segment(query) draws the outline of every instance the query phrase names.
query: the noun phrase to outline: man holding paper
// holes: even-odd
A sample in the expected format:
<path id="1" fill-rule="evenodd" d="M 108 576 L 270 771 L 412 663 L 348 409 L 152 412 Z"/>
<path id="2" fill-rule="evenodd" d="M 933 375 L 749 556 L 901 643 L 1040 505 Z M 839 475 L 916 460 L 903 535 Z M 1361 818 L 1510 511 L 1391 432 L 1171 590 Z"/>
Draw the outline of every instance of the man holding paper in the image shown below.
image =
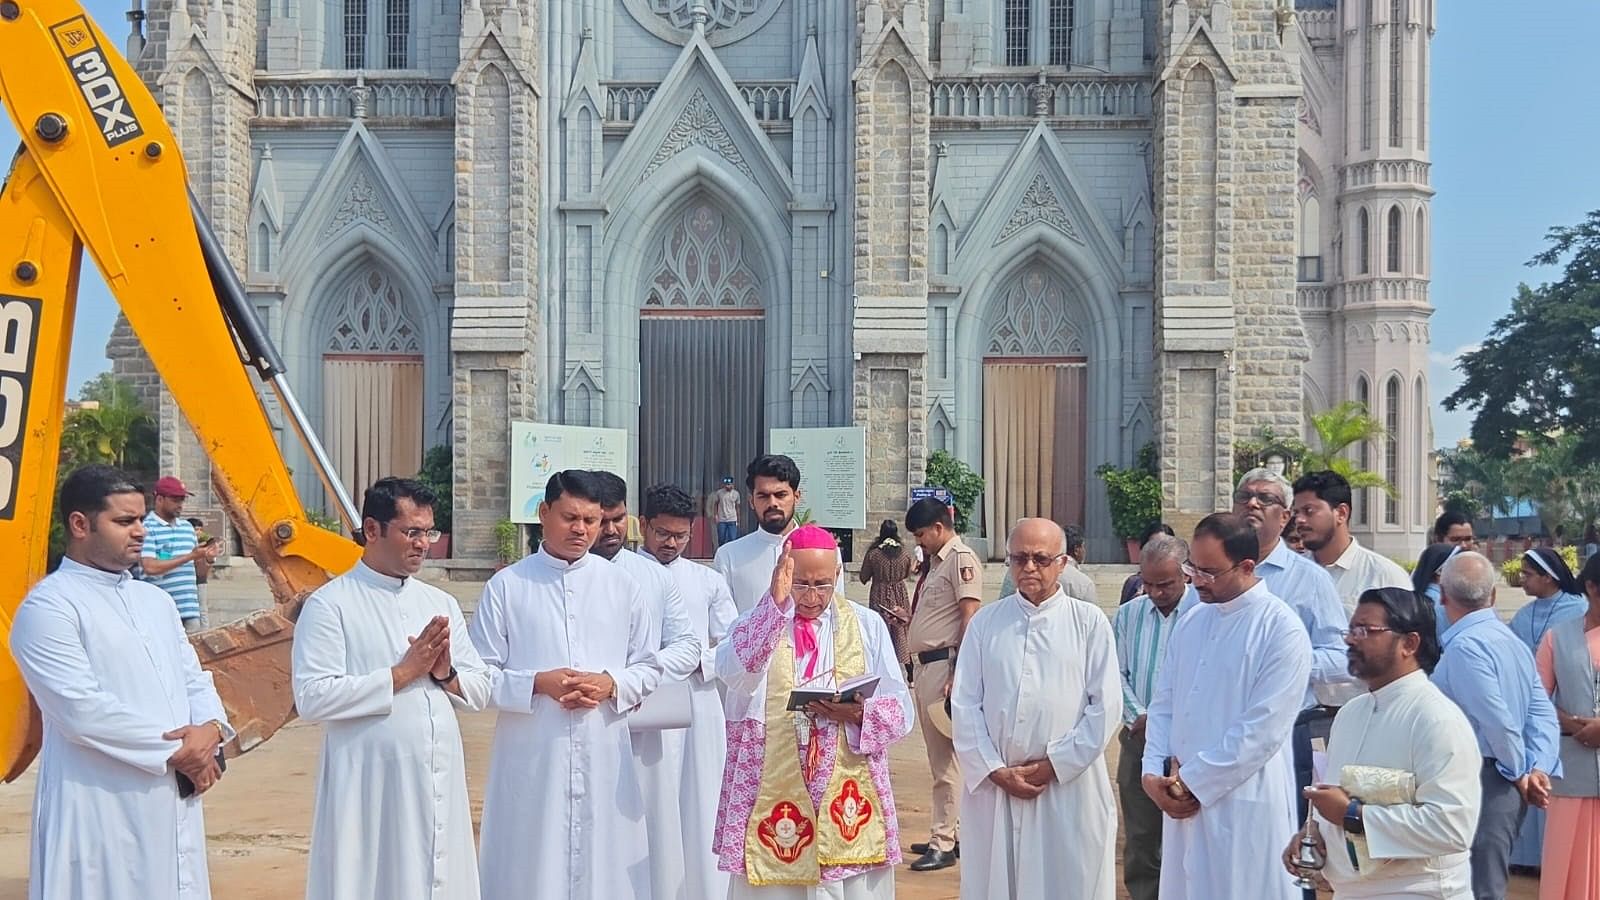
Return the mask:
<path id="1" fill-rule="evenodd" d="M 643 799 L 649 854 L 653 900 L 673 900 L 684 895 L 685 830 L 680 826 L 683 798 L 680 793 L 685 729 L 690 725 L 690 692 L 686 680 L 701 663 L 701 640 L 694 632 L 678 584 L 654 558 L 624 549 L 629 517 L 626 481 L 611 472 L 593 471 L 601 513 L 599 535 L 590 553 L 620 567 L 634 577 L 649 610 L 647 645 L 656 650 L 662 674 L 655 692 L 628 716 L 633 757 Z"/>
<path id="2" fill-rule="evenodd" d="M 1470 850 L 1481 803 L 1480 758 L 1475 736 L 1467 717 L 1428 679 L 1440 656 L 1431 601 L 1406 589 L 1387 587 L 1365 591 L 1360 597 L 1346 637 L 1350 670 L 1369 690 L 1342 707 L 1332 725 L 1324 783 L 1305 791 L 1315 812 L 1310 831 L 1327 863 L 1322 871 L 1338 898 L 1422 898 L 1454 900 L 1471 896 Z M 1284 850 L 1285 867 L 1295 875 L 1300 841 L 1298 833 Z"/>
<path id="3" fill-rule="evenodd" d="M 1119 724 L 1122 707 L 1121 681 L 1112 627 L 1096 605 L 1068 596 L 1057 581 L 1066 562 L 1066 535 L 1053 521 L 1035 518 L 1019 521 L 1009 538 L 1007 563 L 1019 591 L 976 613 L 963 641 L 952 696 L 956 750 L 966 782 L 961 814 L 968 851 L 960 883 L 964 898 L 1033 898 L 1061 895 L 1088 900 L 1112 900 L 1116 893 L 1114 850 L 1118 815 L 1103 754 Z"/>
<path id="4" fill-rule="evenodd" d="M 893 867 L 900 862 L 899 834 L 889 776 L 888 747 L 909 733 L 912 717 L 910 699 L 888 631 L 879 617 L 835 591 L 840 572 L 837 543 L 827 530 L 807 525 L 790 534 L 772 575 L 768 592 L 733 624 L 727 639 L 717 646 L 716 669 L 727 689 L 728 746 L 716 839 L 720 869 L 732 874 L 729 897 L 765 900 L 887 900 L 894 896 Z M 865 681 L 857 697 L 812 701 L 795 713 L 788 710 L 796 690 L 834 691 Z"/>

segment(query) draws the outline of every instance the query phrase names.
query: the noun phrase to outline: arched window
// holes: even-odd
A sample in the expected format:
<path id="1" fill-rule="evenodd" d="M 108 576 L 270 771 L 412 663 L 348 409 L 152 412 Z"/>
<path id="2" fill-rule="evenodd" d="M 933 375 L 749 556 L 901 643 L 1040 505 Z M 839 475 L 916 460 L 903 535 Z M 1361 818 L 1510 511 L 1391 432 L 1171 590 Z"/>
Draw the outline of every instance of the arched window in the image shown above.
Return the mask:
<path id="1" fill-rule="evenodd" d="M 385 67 L 391 69 L 404 69 L 410 66 L 411 0 L 386 0 L 384 41 L 385 45 Z"/>
<path id="2" fill-rule="evenodd" d="M 1384 477 L 1395 488 L 1400 487 L 1399 439 L 1401 423 L 1400 406 L 1400 395 L 1403 389 L 1399 376 L 1391 376 L 1385 388 L 1385 403 L 1384 426 L 1386 431 L 1385 446 Z M 1384 522 L 1391 525 L 1398 524 L 1399 505 L 1396 497 L 1390 493 L 1385 500 Z"/>
<path id="3" fill-rule="evenodd" d="M 1323 280 L 1321 262 L 1320 217 L 1320 202 L 1315 193 L 1306 193 L 1299 208 L 1298 239 L 1298 280 L 1302 282 L 1319 282 Z"/>
<path id="4" fill-rule="evenodd" d="M 1399 206 L 1395 205 L 1390 208 L 1387 219 L 1386 236 L 1386 272 L 1397 274 L 1401 272 L 1402 240 L 1402 215 Z"/>
<path id="5" fill-rule="evenodd" d="M 945 224 L 941 223 L 936 226 L 931 251 L 931 274 L 942 275 L 948 274 L 948 255 L 949 231 Z"/>
<path id="6" fill-rule="evenodd" d="M 343 0 L 342 24 L 343 28 L 343 63 L 345 69 L 363 69 L 367 67 L 367 59 L 366 48 L 368 36 L 368 0 Z"/>
<path id="7" fill-rule="evenodd" d="M 1072 46 L 1076 25 L 1075 0 L 1002 0 L 1001 10 L 1004 33 L 1004 64 L 1008 66 L 1069 66 L 1072 62 Z"/>
<path id="8" fill-rule="evenodd" d="M 253 269 L 258 272 L 271 272 L 271 239 L 269 226 L 264 222 L 257 225 L 256 236 L 255 256 Z"/>
<path id="9" fill-rule="evenodd" d="M 1414 455 L 1418 469 L 1418 477 L 1413 479 L 1417 522 L 1426 522 L 1429 517 L 1427 507 L 1429 491 L 1421 488 L 1430 475 L 1428 462 L 1430 458 L 1432 438 L 1428 425 L 1424 382 L 1422 376 L 1418 375 L 1415 381 L 1414 390 L 1413 412 L 1415 419 Z"/>
<path id="10" fill-rule="evenodd" d="M 1428 247 L 1425 236 L 1425 215 L 1423 210 L 1419 208 L 1416 214 L 1413 247 L 1413 271 L 1418 275 L 1425 275 L 1427 267 Z"/>
<path id="11" fill-rule="evenodd" d="M 1363 275 L 1370 274 L 1370 227 L 1368 214 L 1365 209 L 1359 209 L 1357 215 L 1357 273 Z"/>
<path id="12" fill-rule="evenodd" d="M 1353 492 L 1354 517 L 1357 524 L 1364 525 L 1368 523 L 1367 498 L 1369 491 L 1364 488 Z M 1371 415 L 1371 400 L 1369 383 L 1365 376 L 1360 376 L 1357 381 L 1356 392 L 1356 401 L 1362 405 L 1362 414 Z M 1371 452 L 1370 441 L 1361 441 L 1358 450 L 1358 467 L 1363 470 L 1369 470 L 1371 465 Z"/>
<path id="13" fill-rule="evenodd" d="M 1394 147 L 1402 146 L 1403 71 L 1402 58 L 1405 9 L 1405 0 L 1391 0 L 1389 29 L 1390 35 L 1390 85 L 1389 146 Z"/>

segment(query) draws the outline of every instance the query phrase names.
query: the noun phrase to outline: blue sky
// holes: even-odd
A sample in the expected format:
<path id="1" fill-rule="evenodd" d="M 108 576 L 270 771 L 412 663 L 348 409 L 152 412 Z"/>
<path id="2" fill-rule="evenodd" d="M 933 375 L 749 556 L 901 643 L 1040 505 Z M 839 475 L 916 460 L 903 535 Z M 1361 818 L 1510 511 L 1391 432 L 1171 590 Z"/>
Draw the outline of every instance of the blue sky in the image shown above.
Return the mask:
<path id="1" fill-rule="evenodd" d="M 1507 311 L 1517 282 L 1546 280 L 1551 273 L 1527 269 L 1523 264 L 1543 246 L 1543 234 L 1551 225 L 1576 223 L 1589 209 L 1600 208 L 1600 169 L 1593 162 L 1600 139 L 1600 119 L 1592 115 L 1587 98 L 1596 34 L 1600 34 L 1600 4 L 1589 0 L 1541 0 L 1535 14 L 1501 2 L 1452 0 L 1438 4 L 1439 28 L 1433 42 L 1433 130 L 1431 139 L 1434 185 L 1438 193 L 1433 204 L 1433 299 L 1431 384 L 1437 445 L 1446 446 L 1467 435 L 1471 418 L 1463 411 L 1448 413 L 1436 405 L 1461 379 L 1451 368 L 1459 353 L 1482 339 L 1490 322 Z M 114 304 L 91 263 L 86 260 L 69 380 L 69 392 L 108 367 L 103 350 L 114 318 Z M 85 5 L 117 44 L 126 36 L 125 0 L 90 0 Z M 17 140 L 8 120 L 0 119 L 0 147 L 14 147 Z"/>

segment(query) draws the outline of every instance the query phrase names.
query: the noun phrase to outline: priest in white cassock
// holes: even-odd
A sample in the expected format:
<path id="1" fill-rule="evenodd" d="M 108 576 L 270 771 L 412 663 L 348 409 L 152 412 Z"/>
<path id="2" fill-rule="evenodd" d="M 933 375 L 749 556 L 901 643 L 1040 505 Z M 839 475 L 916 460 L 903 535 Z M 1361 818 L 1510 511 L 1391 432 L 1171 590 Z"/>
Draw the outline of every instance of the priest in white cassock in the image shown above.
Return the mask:
<path id="1" fill-rule="evenodd" d="M 570 469 L 550 476 L 539 511 L 543 539 L 536 553 L 498 572 L 487 584 L 468 633 L 491 673 L 490 705 L 498 711 L 481 825 L 480 869 L 483 900 L 651 900 L 643 804 L 633 759 L 627 716 L 655 687 L 662 675 L 651 642 L 650 609 L 635 579 L 619 567 L 588 553 L 599 532 L 601 489 L 591 473 Z"/>
<path id="2" fill-rule="evenodd" d="M 323 723 L 324 737 L 318 773 L 306 896 L 310 900 L 479 900 L 479 880 L 462 741 L 455 709 L 482 710 L 488 700 L 489 674 L 469 639 L 460 607 L 451 595 L 415 577 L 439 532 L 435 529 L 432 490 L 413 479 L 382 478 L 365 492 L 362 509 L 363 554 L 361 563 L 310 595 L 297 622 L 293 647 L 292 680 L 296 710 L 303 720 Z"/>
<path id="3" fill-rule="evenodd" d="M 678 889 L 664 895 L 659 889 L 663 879 L 657 879 L 656 900 L 724 900 L 728 891 L 728 874 L 717 869 L 717 858 L 712 848 L 726 749 L 725 719 L 715 671 L 715 647 L 723 641 L 738 614 L 725 580 L 711 568 L 681 557 L 691 537 L 696 511 L 694 500 L 679 487 L 661 484 L 645 491 L 642 506 L 643 557 L 659 565 L 678 586 L 694 635 L 700 639 L 702 650 L 696 666 L 686 679 L 690 694 L 691 722 L 686 730 L 661 732 L 669 752 L 677 754 L 677 769 L 659 768 L 656 775 L 677 803 L 665 828 L 675 833 L 683 855 L 676 862 L 682 875 L 672 881 Z M 652 854 L 657 839 L 652 828 Z"/>
<path id="4" fill-rule="evenodd" d="M 1290 736 L 1304 697 L 1312 662 L 1310 639 L 1293 609 L 1271 594 L 1254 573 L 1261 542 L 1243 517 L 1220 512 L 1206 517 L 1197 525 L 1186 572 L 1202 600 L 1175 625 L 1147 714 L 1147 736 L 1142 779 L 1146 792 L 1165 815 L 1160 892 L 1161 900 L 1293 900 L 1299 893 L 1274 854 L 1297 829 Z"/>
<path id="5" fill-rule="evenodd" d="M 21 604 L 11 624 L 10 649 L 45 723 L 32 816 L 28 896 L 33 900 L 109 900 L 116 897 L 203 900 L 210 897 L 201 795 L 220 780 L 219 745 L 234 737 L 210 675 L 201 669 L 170 597 L 157 586 L 130 578 L 129 569 L 139 560 L 144 540 L 145 499 L 139 486 L 110 466 L 92 465 L 75 470 L 62 484 L 58 507 L 68 542 L 60 568 L 37 583 Z"/>
<path id="6" fill-rule="evenodd" d="M 612 472 L 594 471 L 593 475 L 600 489 L 601 521 L 599 535 L 590 553 L 620 566 L 637 580 L 650 613 L 648 645 L 656 649 L 662 679 L 644 707 L 629 716 L 633 756 L 643 799 L 653 900 L 668 900 L 685 896 L 685 842 L 687 834 L 682 825 L 681 772 L 685 732 L 690 711 L 687 677 L 699 668 L 702 658 L 702 640 L 694 631 L 677 582 L 654 558 L 624 549 L 629 519 L 626 482 Z"/>
<path id="7" fill-rule="evenodd" d="M 1332 886 L 1336 900 L 1379 898 L 1386 900 L 1470 900 L 1472 893 L 1470 853 L 1479 817 L 1483 761 L 1468 717 L 1428 678 L 1440 657 L 1432 600 L 1403 588 L 1383 587 L 1362 593 L 1347 633 L 1349 668 L 1369 689 L 1340 709 L 1332 725 L 1324 784 L 1306 789 L 1315 816 L 1310 832 L 1326 864 L 1321 873 Z M 1293 874 L 1301 846 L 1298 833 L 1283 850 L 1284 867 Z"/>
<path id="8" fill-rule="evenodd" d="M 768 588 L 771 576 L 787 537 L 795 528 L 794 518 L 800 495 L 801 472 L 789 456 L 774 454 L 757 457 L 747 468 L 746 482 L 759 528 L 718 548 L 713 566 L 727 580 L 736 606 L 741 613 L 749 611 L 761 600 Z M 843 596 L 845 590 L 841 556 L 837 592 Z"/>
<path id="9" fill-rule="evenodd" d="M 887 900 L 894 896 L 893 867 L 901 861 L 898 826 L 889 773 L 889 747 L 910 732 L 913 708 L 890 636 L 882 619 L 835 590 L 840 568 L 837 543 L 827 530 L 810 525 L 794 530 L 771 576 L 769 589 L 755 607 L 740 616 L 716 652 L 717 673 L 727 686 L 728 752 L 718 810 L 716 844 L 721 869 L 732 874 L 729 897 L 733 900 Z M 860 697 L 817 700 L 792 713 L 788 708 L 794 689 L 832 692 L 863 677 L 877 679 Z"/>
<path id="10" fill-rule="evenodd" d="M 1066 537 L 1061 527 L 1048 519 L 1022 519 L 1009 535 L 1007 563 L 1018 591 L 979 611 L 969 625 L 957 661 L 951 700 L 955 747 L 967 785 L 961 803 L 963 853 L 960 896 L 980 900 L 1041 898 L 1065 892 L 1078 900 L 1112 900 L 1116 892 L 1114 849 L 1118 815 L 1103 754 L 1120 724 L 1121 683 L 1113 633 L 1105 614 L 1093 604 L 1068 596 L 1057 581 L 1066 562 Z"/>

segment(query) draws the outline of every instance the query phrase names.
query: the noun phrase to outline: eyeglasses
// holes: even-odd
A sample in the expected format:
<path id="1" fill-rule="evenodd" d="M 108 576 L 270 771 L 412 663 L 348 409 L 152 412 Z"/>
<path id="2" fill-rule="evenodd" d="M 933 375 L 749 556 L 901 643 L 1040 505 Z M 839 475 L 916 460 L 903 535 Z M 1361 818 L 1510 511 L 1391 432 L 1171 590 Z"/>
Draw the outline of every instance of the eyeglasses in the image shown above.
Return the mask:
<path id="1" fill-rule="evenodd" d="M 1190 562 L 1184 562 L 1181 567 L 1181 571 L 1196 584 L 1209 583 L 1222 576 L 1238 568 L 1243 562 L 1214 573 L 1198 568 Z"/>
<path id="2" fill-rule="evenodd" d="M 656 539 L 664 543 L 682 543 L 687 541 L 691 538 L 691 533 L 687 531 L 670 531 L 653 525 L 650 530 Z"/>
<path id="3" fill-rule="evenodd" d="M 1374 634 L 1394 631 L 1394 629 L 1384 626 L 1374 626 L 1362 624 L 1353 624 L 1348 630 L 1343 632 L 1345 636 L 1354 638 L 1358 640 L 1363 640 Z"/>
<path id="4" fill-rule="evenodd" d="M 797 582 L 793 583 L 791 591 L 795 596 L 807 595 L 812 596 L 831 596 L 835 588 L 835 582 L 830 581 L 816 584 Z"/>
<path id="5" fill-rule="evenodd" d="M 1009 565 L 1025 570 L 1032 564 L 1039 569 L 1047 568 L 1062 558 L 1063 554 L 1023 553 L 1013 553 L 1006 556 Z"/>
<path id="6" fill-rule="evenodd" d="M 1260 505 L 1264 507 L 1275 506 L 1287 506 L 1283 498 L 1275 493 L 1258 491 L 1238 490 L 1233 497 L 1234 501 L 1239 504 L 1245 504 L 1253 499 Z"/>
<path id="7" fill-rule="evenodd" d="M 419 540 L 423 540 L 430 545 L 437 543 L 442 538 L 442 532 L 437 529 L 410 528 L 398 532 L 409 542 L 415 542 Z"/>

